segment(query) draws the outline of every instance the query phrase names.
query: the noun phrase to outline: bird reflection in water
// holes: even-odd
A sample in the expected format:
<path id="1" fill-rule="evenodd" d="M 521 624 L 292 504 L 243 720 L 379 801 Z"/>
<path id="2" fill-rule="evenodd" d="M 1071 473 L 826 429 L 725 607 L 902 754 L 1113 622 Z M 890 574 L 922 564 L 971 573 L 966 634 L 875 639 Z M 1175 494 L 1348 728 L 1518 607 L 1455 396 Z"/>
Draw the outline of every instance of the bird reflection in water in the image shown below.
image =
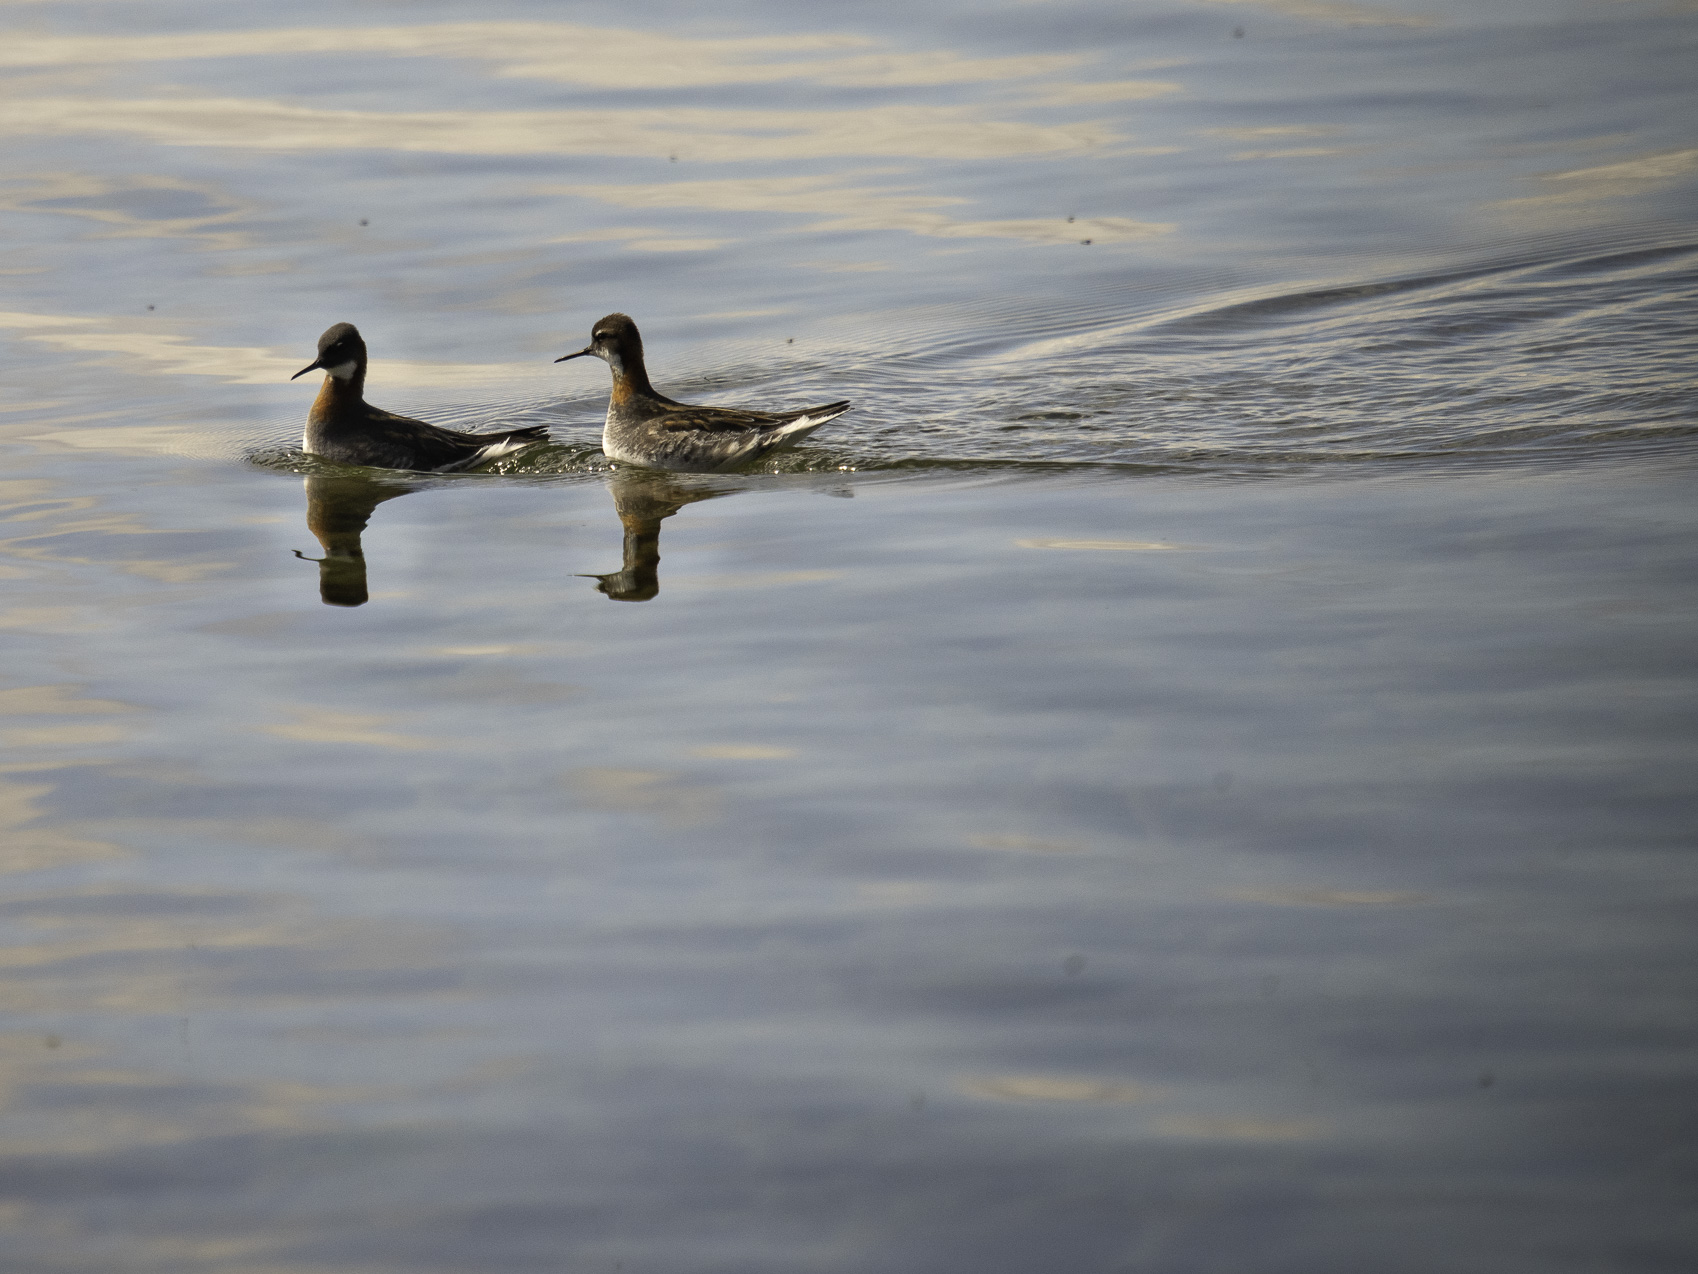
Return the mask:
<path id="1" fill-rule="evenodd" d="M 680 510 L 684 505 L 733 493 L 735 489 L 652 470 L 620 468 L 612 474 L 609 485 L 624 532 L 622 569 L 614 573 L 585 576 L 597 580 L 596 589 L 612 600 L 639 602 L 650 600 L 658 594 L 659 535 L 661 522 Z"/>
<path id="2" fill-rule="evenodd" d="M 390 480 L 376 481 L 365 476 L 312 474 L 305 478 L 308 527 L 323 547 L 324 558 L 307 558 L 296 549 L 296 556 L 318 563 L 321 600 L 329 606 L 357 607 L 367 602 L 369 595 L 361 537 L 376 505 L 416 490 L 414 485 Z"/>

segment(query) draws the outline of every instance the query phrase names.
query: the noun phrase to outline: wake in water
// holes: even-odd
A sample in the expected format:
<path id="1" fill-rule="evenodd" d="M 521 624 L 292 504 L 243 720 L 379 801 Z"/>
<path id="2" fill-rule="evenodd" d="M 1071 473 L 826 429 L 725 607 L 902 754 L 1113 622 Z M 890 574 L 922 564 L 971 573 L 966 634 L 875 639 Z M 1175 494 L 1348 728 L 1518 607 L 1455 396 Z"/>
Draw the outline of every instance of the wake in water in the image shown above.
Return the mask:
<path id="1" fill-rule="evenodd" d="M 1698 435 L 1698 392 L 1686 368 L 1698 338 L 1698 245 L 1684 246 L 1291 293 L 1146 319 L 1096 336 L 1089 332 L 1031 342 L 954 367 L 881 365 L 887 393 L 868 392 L 868 415 L 884 425 L 857 450 L 859 465 L 968 459 L 1132 465 L 1235 472 L 1353 463 L 1389 465 L 1592 459 L 1686 446 Z M 914 426 L 891 416 L 894 399 Z"/>

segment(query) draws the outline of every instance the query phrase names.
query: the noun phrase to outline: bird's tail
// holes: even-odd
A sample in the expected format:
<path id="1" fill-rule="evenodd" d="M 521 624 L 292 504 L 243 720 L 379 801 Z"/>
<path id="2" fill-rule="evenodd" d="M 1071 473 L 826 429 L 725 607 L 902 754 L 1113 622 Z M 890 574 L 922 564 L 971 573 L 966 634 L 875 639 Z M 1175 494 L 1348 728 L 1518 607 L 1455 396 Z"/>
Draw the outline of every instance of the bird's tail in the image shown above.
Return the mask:
<path id="1" fill-rule="evenodd" d="M 550 440 L 545 425 L 535 425 L 480 436 L 488 438 L 488 442 L 471 455 L 450 465 L 440 467 L 439 472 L 463 471 L 523 449 L 533 444 Z"/>
<path id="2" fill-rule="evenodd" d="M 487 435 L 490 441 L 480 451 L 480 462 L 511 453 L 538 442 L 546 442 L 549 438 L 547 427 L 542 425 L 534 425 Z"/>
<path id="3" fill-rule="evenodd" d="M 776 440 L 779 445 L 792 445 L 849 410 L 851 403 L 847 400 L 807 409 L 796 414 L 794 418 L 777 427 L 768 436 Z"/>

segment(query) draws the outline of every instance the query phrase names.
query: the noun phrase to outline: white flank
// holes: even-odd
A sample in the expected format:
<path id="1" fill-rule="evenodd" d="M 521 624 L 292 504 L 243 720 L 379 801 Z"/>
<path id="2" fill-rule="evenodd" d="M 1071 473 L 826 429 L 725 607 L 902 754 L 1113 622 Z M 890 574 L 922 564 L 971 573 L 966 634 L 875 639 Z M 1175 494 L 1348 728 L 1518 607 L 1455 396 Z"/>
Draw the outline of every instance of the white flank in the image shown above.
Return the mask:
<path id="1" fill-rule="evenodd" d="M 537 440 L 508 438 L 491 442 L 465 458 L 436 468 L 431 471 L 441 473 L 462 472 L 473 468 L 484 462 L 519 450 Z"/>

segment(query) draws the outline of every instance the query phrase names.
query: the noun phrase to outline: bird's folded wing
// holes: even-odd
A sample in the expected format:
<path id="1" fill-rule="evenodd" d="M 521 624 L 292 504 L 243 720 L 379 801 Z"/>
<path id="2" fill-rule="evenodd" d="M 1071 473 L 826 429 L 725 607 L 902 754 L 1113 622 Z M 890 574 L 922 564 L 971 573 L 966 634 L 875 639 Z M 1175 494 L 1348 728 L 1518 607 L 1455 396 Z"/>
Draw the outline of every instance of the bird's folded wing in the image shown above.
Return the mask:
<path id="1" fill-rule="evenodd" d="M 659 422 L 662 429 L 669 432 L 740 433 L 769 428 L 784 421 L 787 417 L 761 412 L 724 409 L 669 412 Z"/>

